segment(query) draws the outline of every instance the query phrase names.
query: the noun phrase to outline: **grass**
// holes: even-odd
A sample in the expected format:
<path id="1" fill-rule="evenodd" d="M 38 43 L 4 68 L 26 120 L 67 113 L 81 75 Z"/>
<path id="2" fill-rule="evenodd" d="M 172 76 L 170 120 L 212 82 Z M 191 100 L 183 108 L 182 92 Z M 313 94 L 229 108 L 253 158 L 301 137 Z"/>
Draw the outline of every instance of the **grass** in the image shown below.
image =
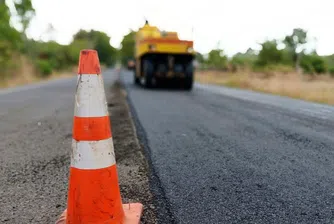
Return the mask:
<path id="1" fill-rule="evenodd" d="M 69 77 L 74 76 L 77 74 L 77 66 L 71 66 L 73 67 L 63 71 L 58 71 L 54 72 L 48 76 L 46 77 L 42 77 L 36 74 L 38 74 L 38 73 L 34 67 L 25 56 L 19 56 L 18 64 L 18 68 L 14 70 L 11 73 L 7 74 L 6 72 L 6 79 L 0 80 L 0 89 L 21 86 L 28 84 L 35 83 L 43 81 Z M 100 64 L 101 68 L 102 71 L 106 69 L 107 68 L 104 64 Z"/>
<path id="2" fill-rule="evenodd" d="M 29 61 L 24 57 L 21 57 L 19 61 L 20 65 L 19 68 L 10 73 L 5 80 L 0 80 L 0 89 L 8 88 L 11 87 L 22 86 L 27 84 L 36 83 L 42 81 L 68 77 L 73 76 L 76 72 L 76 68 L 60 72 L 55 72 L 45 78 L 38 76 L 36 71 Z"/>
<path id="3" fill-rule="evenodd" d="M 52 80 L 61 78 L 70 77 L 74 75 L 74 73 L 68 72 L 66 72 L 68 71 L 59 73 L 61 72 L 54 73 L 49 76 L 45 78 L 41 78 L 34 75 L 33 74 L 33 73 L 26 75 L 13 78 L 0 83 L 0 89 L 8 88 L 13 87 L 23 86 L 29 84 L 35 83 L 48 80 Z"/>
<path id="4" fill-rule="evenodd" d="M 313 78 L 305 75 L 299 75 L 295 73 L 286 73 L 288 74 L 279 73 L 268 75 L 269 74 L 245 72 L 234 73 L 211 71 L 199 71 L 196 75 L 196 81 L 203 83 L 221 85 L 236 88 L 247 89 L 261 92 L 274 94 L 299 99 L 325 104 L 334 105 L 334 79 L 326 75 L 321 75 Z"/>

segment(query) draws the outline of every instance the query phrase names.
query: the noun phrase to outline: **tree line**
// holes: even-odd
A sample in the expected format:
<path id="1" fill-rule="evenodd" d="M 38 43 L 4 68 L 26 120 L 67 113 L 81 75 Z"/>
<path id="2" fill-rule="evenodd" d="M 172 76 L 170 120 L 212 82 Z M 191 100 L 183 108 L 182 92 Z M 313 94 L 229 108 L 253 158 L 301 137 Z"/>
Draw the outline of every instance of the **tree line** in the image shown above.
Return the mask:
<path id="1" fill-rule="evenodd" d="M 197 59 L 201 64 L 203 68 L 219 69 L 234 72 L 247 70 L 259 72 L 275 71 L 282 72 L 297 72 L 312 75 L 329 73 L 334 75 L 334 55 L 325 56 L 321 56 L 314 50 L 308 53 L 306 51 L 306 46 L 308 38 L 308 32 L 300 28 L 295 28 L 290 34 L 285 36 L 282 40 L 274 39 L 265 41 L 259 45 L 261 45 L 261 50 L 256 51 L 250 47 L 246 52 L 242 53 L 241 52 L 236 54 L 231 57 L 227 57 L 222 49 L 212 49 L 207 55 L 203 55 L 197 52 Z"/>
<path id="2" fill-rule="evenodd" d="M 110 45 L 110 36 L 103 32 L 95 30 L 79 30 L 73 37 L 72 41 L 67 45 L 62 45 L 54 41 L 43 42 L 30 39 L 26 36 L 26 31 L 35 12 L 30 0 L 13 0 L 17 16 L 18 16 L 22 29 L 18 30 L 13 27 L 10 21 L 12 16 L 10 11 L 4 0 L 0 0 L 0 64 L 1 68 L 0 75 L 0 81 L 19 75 L 16 71 L 21 64 L 18 63 L 18 59 L 24 57 L 32 64 L 36 71 L 36 75 L 43 77 L 47 77 L 55 71 L 65 70 L 77 65 L 79 57 L 79 51 L 86 48 L 95 49 L 99 52 L 100 62 L 107 66 L 112 66 L 119 62 L 125 67 L 129 59 L 134 59 L 135 36 L 136 32 L 132 30 L 122 38 L 120 49 L 118 49 Z M 288 35 L 281 40 L 276 39 L 264 41 L 261 45 L 261 50 L 257 51 L 250 48 L 245 52 L 240 52 L 229 58 L 221 48 L 213 49 L 206 54 L 197 53 L 196 58 L 202 69 L 216 69 L 224 71 L 236 72 L 241 71 L 253 71 L 262 72 L 271 71 L 288 72 L 295 71 L 313 75 L 327 73 L 334 75 L 334 54 L 329 56 L 321 56 L 314 50 L 308 54 L 305 49 L 308 39 L 308 35 L 306 31 L 297 27 Z"/>
<path id="3" fill-rule="evenodd" d="M 0 82 L 18 76 L 17 71 L 22 64 L 19 59 L 25 58 L 34 68 L 36 75 L 43 77 L 47 77 L 55 71 L 67 70 L 72 68 L 77 65 L 79 57 L 80 50 L 90 48 L 98 51 L 101 64 L 108 66 L 112 66 L 116 63 L 117 59 L 118 50 L 110 45 L 110 36 L 103 32 L 95 30 L 79 30 L 73 37 L 71 43 L 67 45 L 63 45 L 53 41 L 36 41 L 27 37 L 26 32 L 31 20 L 35 14 L 35 10 L 32 5 L 30 0 L 13 0 L 16 12 L 15 14 L 19 17 L 20 24 L 22 28 L 21 30 L 14 28 L 11 23 L 11 18 L 13 17 L 5 0 L 0 0 L 0 64 L 1 68 L 0 73 Z"/>
<path id="4" fill-rule="evenodd" d="M 213 69 L 232 72 L 245 71 L 268 72 L 266 71 L 289 72 L 294 72 L 303 73 L 312 75 L 328 73 L 334 75 L 334 55 L 325 56 L 321 56 L 314 50 L 308 53 L 306 51 L 306 47 L 308 39 L 308 32 L 300 28 L 296 28 L 288 35 L 287 35 L 281 40 L 276 39 L 264 41 L 261 45 L 261 50 L 257 51 L 251 48 L 250 48 L 245 52 L 240 52 L 230 57 L 225 54 L 223 49 L 213 49 L 206 54 L 196 53 L 196 59 L 199 63 L 201 69 Z M 135 40 L 134 41 L 135 31 L 131 31 L 122 39 L 119 56 L 124 66 L 129 59 L 133 59 Z"/>

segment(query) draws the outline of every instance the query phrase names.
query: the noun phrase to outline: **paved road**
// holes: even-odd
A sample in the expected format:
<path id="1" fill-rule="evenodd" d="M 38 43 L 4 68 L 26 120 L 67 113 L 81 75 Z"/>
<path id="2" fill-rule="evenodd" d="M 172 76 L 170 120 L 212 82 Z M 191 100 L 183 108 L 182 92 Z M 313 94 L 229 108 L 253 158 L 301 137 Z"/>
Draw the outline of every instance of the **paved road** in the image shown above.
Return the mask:
<path id="1" fill-rule="evenodd" d="M 139 135 L 144 143 L 156 177 L 152 185 L 162 196 L 158 203 L 165 206 L 164 215 L 169 214 L 171 220 L 162 223 L 280 223 L 334 223 L 334 108 L 326 106 L 245 91 L 197 84 L 192 92 L 172 90 L 146 90 L 132 84 L 132 73 L 123 72 L 122 77 L 128 92 L 129 99 L 137 116 Z"/>
<path id="2" fill-rule="evenodd" d="M 0 223 L 7 223 L 11 224 L 18 223 L 54 223 L 66 206 L 67 187 L 69 163 L 69 154 L 71 149 L 72 123 L 74 108 L 74 98 L 77 75 L 72 78 L 59 80 L 12 89 L 0 91 L 0 206 Z M 109 86 L 115 78 L 114 71 L 107 71 L 104 76 L 105 85 Z"/>

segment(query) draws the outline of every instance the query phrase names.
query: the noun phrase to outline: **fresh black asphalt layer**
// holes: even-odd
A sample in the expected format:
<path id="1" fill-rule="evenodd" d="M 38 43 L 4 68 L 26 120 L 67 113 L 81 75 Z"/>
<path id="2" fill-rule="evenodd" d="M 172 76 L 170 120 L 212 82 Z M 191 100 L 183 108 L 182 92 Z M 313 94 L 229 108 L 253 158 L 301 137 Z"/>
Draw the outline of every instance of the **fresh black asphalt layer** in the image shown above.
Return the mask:
<path id="1" fill-rule="evenodd" d="M 127 89 L 129 101 L 137 118 L 137 127 L 141 141 L 145 145 L 146 155 L 151 164 L 152 174 L 152 189 L 159 195 L 160 223 L 330 223 L 334 223 L 334 142 L 333 138 L 334 120 L 332 115 L 333 107 L 293 100 L 281 97 L 219 87 L 196 84 L 194 89 L 190 92 L 180 90 L 160 89 L 149 90 L 133 84 L 132 73 L 124 71 L 121 75 L 123 82 Z"/>

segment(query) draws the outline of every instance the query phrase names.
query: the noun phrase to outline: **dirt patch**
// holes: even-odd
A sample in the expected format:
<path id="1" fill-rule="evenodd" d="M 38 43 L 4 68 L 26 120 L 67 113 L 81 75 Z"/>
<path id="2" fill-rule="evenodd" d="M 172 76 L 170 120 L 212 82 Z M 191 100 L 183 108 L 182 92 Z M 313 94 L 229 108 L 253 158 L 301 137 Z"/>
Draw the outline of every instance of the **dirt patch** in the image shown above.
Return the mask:
<path id="1" fill-rule="evenodd" d="M 126 93 L 117 80 L 110 90 L 113 94 L 108 94 L 108 105 L 111 121 L 116 160 L 118 169 L 119 181 L 123 203 L 134 202 L 139 202 L 143 204 L 144 208 L 141 223 L 153 224 L 157 223 L 156 214 L 156 209 L 154 205 L 153 198 L 149 185 L 148 164 L 144 156 L 142 148 L 138 141 L 135 129 L 131 119 L 130 112 L 126 99 Z"/>

